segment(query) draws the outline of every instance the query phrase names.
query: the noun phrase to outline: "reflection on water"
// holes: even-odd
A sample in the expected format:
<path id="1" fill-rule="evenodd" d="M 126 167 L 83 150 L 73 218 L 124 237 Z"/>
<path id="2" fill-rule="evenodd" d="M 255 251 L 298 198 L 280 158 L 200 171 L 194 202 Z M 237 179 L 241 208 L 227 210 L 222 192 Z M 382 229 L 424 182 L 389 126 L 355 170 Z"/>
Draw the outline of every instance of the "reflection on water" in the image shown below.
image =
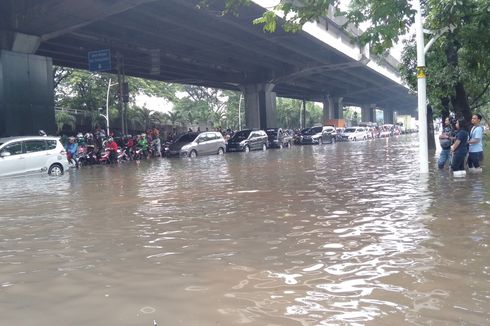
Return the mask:
<path id="1" fill-rule="evenodd" d="M 0 309 L 3 325 L 152 325 L 155 319 L 159 325 L 249 325 L 474 324 L 485 325 L 490 323 L 489 252 L 488 248 L 490 200 L 487 195 L 488 174 L 454 180 L 447 171 L 433 171 L 430 176 L 419 177 L 416 138 L 411 135 L 374 141 L 315 146 L 179 160 L 159 160 L 106 167 L 87 167 L 58 178 L 36 176 L 2 180 L 0 227 Z"/>

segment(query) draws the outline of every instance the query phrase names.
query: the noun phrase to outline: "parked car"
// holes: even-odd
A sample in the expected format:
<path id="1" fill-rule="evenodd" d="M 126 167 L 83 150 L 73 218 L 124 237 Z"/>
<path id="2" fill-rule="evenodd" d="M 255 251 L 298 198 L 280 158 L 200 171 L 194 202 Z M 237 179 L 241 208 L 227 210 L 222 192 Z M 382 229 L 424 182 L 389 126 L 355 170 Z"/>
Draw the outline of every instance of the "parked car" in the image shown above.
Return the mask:
<path id="1" fill-rule="evenodd" d="M 324 143 L 331 143 L 335 142 L 335 128 L 331 126 L 315 126 L 310 128 L 302 130 L 301 135 L 299 139 L 299 144 L 318 144 L 320 145 Z"/>
<path id="2" fill-rule="evenodd" d="M 224 154 L 226 146 L 225 141 L 221 133 L 217 132 L 213 132 L 202 132 L 201 133 L 195 132 L 186 133 L 179 136 L 174 142 L 169 145 L 167 156 L 192 157 L 196 157 L 202 155 L 210 155 L 215 154 L 220 155 Z"/>
<path id="3" fill-rule="evenodd" d="M 62 175 L 69 167 L 65 149 L 57 137 L 37 136 L 25 136 L 23 137 L 16 137 L 0 138 L 0 176 L 7 176 L 27 173 L 42 172 L 46 172 L 51 175 Z"/>
<path id="4" fill-rule="evenodd" d="M 366 140 L 368 137 L 366 129 L 363 127 L 359 127 L 355 126 L 357 127 L 352 127 L 346 128 L 342 134 L 342 139 L 346 141 L 348 140 L 353 141 L 362 140 Z"/>
<path id="5" fill-rule="evenodd" d="M 278 148 L 289 147 L 291 146 L 293 141 L 293 137 L 291 136 L 287 130 L 283 130 L 282 128 L 270 128 L 266 130 L 266 131 L 268 138 L 268 147 L 271 148 Z"/>
<path id="6" fill-rule="evenodd" d="M 267 150 L 268 137 L 265 131 L 261 130 L 246 129 L 237 132 L 228 140 L 227 147 L 227 152 L 241 151 L 248 152 L 252 150 Z"/>

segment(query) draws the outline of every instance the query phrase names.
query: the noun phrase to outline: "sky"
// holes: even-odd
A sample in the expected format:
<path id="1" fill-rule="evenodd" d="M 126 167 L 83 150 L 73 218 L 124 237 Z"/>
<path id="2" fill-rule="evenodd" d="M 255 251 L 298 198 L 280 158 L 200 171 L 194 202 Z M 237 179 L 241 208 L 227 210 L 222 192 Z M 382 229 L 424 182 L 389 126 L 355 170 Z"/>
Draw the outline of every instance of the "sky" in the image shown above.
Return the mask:
<path id="1" fill-rule="evenodd" d="M 160 112 L 167 113 L 171 111 L 174 105 L 163 98 L 157 97 L 152 97 L 142 94 L 140 94 L 136 96 L 136 105 L 140 107 L 145 107 L 150 110 Z"/>

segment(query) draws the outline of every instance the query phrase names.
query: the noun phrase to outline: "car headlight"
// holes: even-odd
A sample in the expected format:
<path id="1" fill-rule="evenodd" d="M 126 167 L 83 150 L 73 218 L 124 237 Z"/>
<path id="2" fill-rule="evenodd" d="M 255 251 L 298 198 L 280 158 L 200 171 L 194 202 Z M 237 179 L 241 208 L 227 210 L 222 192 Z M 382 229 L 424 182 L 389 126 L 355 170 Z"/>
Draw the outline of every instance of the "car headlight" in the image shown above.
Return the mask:
<path id="1" fill-rule="evenodd" d="M 245 147 L 246 142 L 244 141 L 242 141 L 238 144 L 243 147 L 244 145 Z"/>

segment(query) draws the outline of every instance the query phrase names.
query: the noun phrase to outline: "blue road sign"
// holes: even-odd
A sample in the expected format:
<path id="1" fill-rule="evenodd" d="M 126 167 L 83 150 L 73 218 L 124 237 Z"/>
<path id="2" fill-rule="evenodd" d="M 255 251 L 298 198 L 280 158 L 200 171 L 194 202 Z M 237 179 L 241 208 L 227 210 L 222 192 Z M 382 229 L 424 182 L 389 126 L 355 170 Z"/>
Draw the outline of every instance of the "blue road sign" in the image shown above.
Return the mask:
<path id="1" fill-rule="evenodd" d="M 111 58 L 110 49 L 104 49 L 102 50 L 92 51 L 88 52 L 88 57 L 89 71 L 95 72 L 98 71 L 106 71 L 111 70 Z"/>

